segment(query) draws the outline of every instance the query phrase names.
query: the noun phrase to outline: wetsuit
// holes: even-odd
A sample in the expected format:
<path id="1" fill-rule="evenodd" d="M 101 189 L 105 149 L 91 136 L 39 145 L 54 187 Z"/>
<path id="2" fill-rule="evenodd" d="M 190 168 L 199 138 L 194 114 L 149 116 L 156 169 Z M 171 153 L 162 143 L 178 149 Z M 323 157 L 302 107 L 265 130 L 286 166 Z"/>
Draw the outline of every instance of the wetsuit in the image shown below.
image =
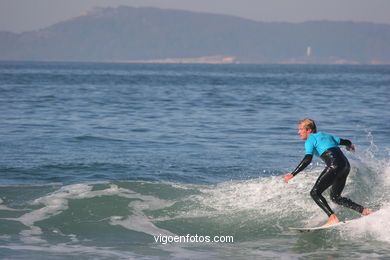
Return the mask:
<path id="1" fill-rule="evenodd" d="M 296 169 L 292 173 L 294 176 L 308 166 L 311 162 L 313 155 L 319 156 L 326 163 L 326 168 L 322 171 L 310 193 L 311 196 L 320 208 L 329 216 L 334 213 L 323 196 L 322 193 L 331 186 L 330 196 L 332 201 L 340 205 L 345 206 L 361 213 L 362 213 L 364 208 L 347 198 L 340 196 L 343 190 L 350 170 L 350 164 L 338 146 L 339 145 L 345 145 L 349 151 L 352 144 L 349 140 L 339 138 L 325 133 L 320 132 L 318 133 L 311 133 L 305 143 L 306 155 Z"/>

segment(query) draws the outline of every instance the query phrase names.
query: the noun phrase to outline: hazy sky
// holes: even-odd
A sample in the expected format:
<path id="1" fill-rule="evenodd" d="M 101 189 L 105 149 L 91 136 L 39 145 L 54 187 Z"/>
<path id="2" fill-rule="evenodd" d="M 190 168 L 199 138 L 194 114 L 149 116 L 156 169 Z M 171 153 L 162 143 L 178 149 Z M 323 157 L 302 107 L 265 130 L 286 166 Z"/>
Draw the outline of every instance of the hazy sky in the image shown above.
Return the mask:
<path id="1" fill-rule="evenodd" d="M 60 21 L 66 20 L 80 15 L 84 12 L 94 7 L 117 7 L 123 5 L 138 7 L 145 6 L 196 11 L 234 15 L 259 21 L 276 21 L 299 22 L 314 20 L 357 21 L 365 21 L 390 24 L 390 0 L 0 0 L 0 30 L 19 32 L 34 30 L 46 27 Z"/>

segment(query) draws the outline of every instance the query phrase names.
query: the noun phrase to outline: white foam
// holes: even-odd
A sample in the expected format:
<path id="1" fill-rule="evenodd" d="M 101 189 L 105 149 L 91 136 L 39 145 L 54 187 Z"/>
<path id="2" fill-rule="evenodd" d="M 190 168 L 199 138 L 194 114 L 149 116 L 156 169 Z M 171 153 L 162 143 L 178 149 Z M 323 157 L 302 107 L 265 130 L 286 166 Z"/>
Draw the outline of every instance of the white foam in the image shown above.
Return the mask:
<path id="1" fill-rule="evenodd" d="M 58 186 L 63 184 L 59 182 L 52 182 L 54 183 L 49 183 L 33 184 L 12 184 L 0 185 L 0 187 L 24 187 L 22 188 L 27 187 L 39 187 L 54 186 Z"/>
<path id="2" fill-rule="evenodd" d="M 383 177 L 383 182 L 384 186 L 388 188 L 389 186 L 390 188 L 390 163 L 386 163 L 388 164 L 385 167 Z"/>
<path id="3" fill-rule="evenodd" d="M 299 224 L 302 225 L 315 226 L 324 223 L 327 219 L 326 215 L 315 203 L 312 199 L 309 193 L 323 168 L 322 166 L 314 169 L 309 169 L 302 172 L 286 184 L 283 181 L 283 176 L 274 176 L 266 177 L 245 181 L 233 181 L 221 183 L 213 185 L 197 185 L 197 189 L 202 193 L 181 198 L 181 202 L 189 202 L 190 205 L 198 205 L 200 206 L 185 208 L 181 211 L 175 212 L 168 217 L 161 217 L 157 220 L 166 220 L 180 218 L 194 218 L 227 216 L 232 219 L 232 223 L 235 223 L 234 215 L 239 217 L 240 221 L 255 221 L 260 224 L 261 221 L 268 222 L 274 222 L 275 226 L 295 225 Z M 360 180 L 356 174 L 356 168 L 353 166 L 344 191 L 343 195 L 360 202 L 361 186 Z M 348 217 L 357 217 L 355 212 L 333 203 L 329 198 L 328 190 L 323 194 L 332 208 L 343 218 Z M 377 199 L 372 197 L 370 201 L 374 201 Z M 244 220 L 242 218 L 248 218 Z"/>
<path id="4" fill-rule="evenodd" d="M 298 219 L 308 222 L 313 221 L 315 224 L 326 221 L 326 216 L 312 200 L 309 194 L 311 188 L 320 172 L 320 168 L 302 173 L 286 185 L 283 181 L 283 176 L 275 176 L 265 177 L 244 181 L 232 181 L 211 185 L 197 185 L 197 189 L 202 193 L 180 198 L 180 202 L 189 206 L 174 212 L 170 211 L 169 216 L 161 217 L 154 219 L 154 221 L 163 221 L 182 218 L 206 218 L 221 217 L 228 222 L 224 224 L 235 223 L 246 223 L 256 221 L 260 226 L 263 221 L 265 226 L 269 226 L 271 222 L 274 227 L 282 230 L 284 225 Z M 286 223 L 286 218 L 290 221 Z"/>
<path id="5" fill-rule="evenodd" d="M 285 212 L 287 208 L 291 210 L 307 209 L 308 195 L 312 182 L 311 178 L 306 173 L 302 173 L 299 180 L 292 180 L 287 184 L 283 182 L 282 176 L 274 176 L 266 178 L 261 178 L 254 180 L 234 183 L 229 182 L 216 185 L 215 188 L 202 189 L 203 194 L 195 196 L 202 203 L 206 206 L 214 208 L 218 212 L 234 212 L 250 210 L 254 210 L 266 213 L 281 213 Z"/>
<path id="6" fill-rule="evenodd" d="M 374 159 L 368 162 L 370 162 L 376 165 L 377 175 L 372 177 L 377 177 L 379 181 L 376 183 L 378 184 L 375 188 L 375 194 L 374 192 L 372 200 L 376 202 L 377 206 L 380 206 L 380 209 L 368 216 L 359 219 L 353 222 L 349 225 L 346 228 L 354 239 L 362 237 L 369 235 L 375 239 L 386 242 L 390 242 L 390 229 L 389 225 L 390 221 L 390 194 L 389 190 L 390 184 L 390 165 L 389 161 L 385 159 L 379 160 L 374 160 Z"/>
<path id="7" fill-rule="evenodd" d="M 360 218 L 348 224 L 343 226 L 344 235 L 353 239 L 360 239 L 369 236 L 376 240 L 379 240 L 385 242 L 390 242 L 390 229 L 389 225 L 390 221 L 390 169 L 389 150 L 387 156 L 383 157 L 384 153 L 374 144 L 371 133 L 368 133 L 368 137 L 371 145 L 366 149 L 360 151 L 359 148 L 355 154 L 355 160 L 351 160 L 355 168 L 358 168 L 359 176 L 354 176 L 355 172 L 351 172 L 352 178 L 358 178 L 359 180 L 354 188 L 361 191 L 365 189 L 368 197 L 369 204 L 373 206 L 376 211 L 374 214 Z M 377 157 L 377 153 L 381 153 L 381 157 Z"/>
<path id="8" fill-rule="evenodd" d="M 60 253 L 67 255 L 75 254 L 75 257 L 80 257 L 80 255 L 84 255 L 84 256 L 89 254 L 96 257 L 97 259 L 106 257 L 122 259 L 134 259 L 138 256 L 128 251 L 124 252 L 111 250 L 110 248 L 96 247 L 85 246 L 77 245 L 72 245 L 60 243 L 56 245 L 44 245 L 40 246 L 34 245 L 14 245 L 0 246 L 0 248 L 5 248 L 13 250 L 24 250 L 44 252 L 57 254 Z"/>
<path id="9" fill-rule="evenodd" d="M 143 214 L 137 214 L 122 220 L 118 220 L 115 218 L 111 218 L 111 220 L 110 224 L 113 225 L 119 225 L 127 229 L 140 232 L 151 235 L 152 236 L 161 235 L 165 235 L 174 236 L 175 234 L 167 230 L 163 229 L 161 229 L 155 226 L 150 219 Z"/>
<path id="10" fill-rule="evenodd" d="M 151 219 L 142 212 L 147 209 L 150 210 L 162 209 L 161 208 L 172 206 L 173 202 L 166 201 L 152 196 L 147 195 L 143 195 L 136 193 L 126 194 L 122 194 L 121 196 L 126 198 L 137 199 L 129 203 L 129 208 L 133 209 L 133 214 L 129 217 L 125 218 L 118 216 L 112 216 L 110 224 L 115 225 L 119 225 L 127 229 L 136 231 L 151 235 L 153 236 L 161 234 L 164 235 L 175 235 L 171 232 L 157 227 L 152 223 L 153 220 Z"/>
<path id="11" fill-rule="evenodd" d="M 346 237 L 350 237 L 352 239 L 366 238 L 367 236 L 371 236 L 373 239 L 385 242 L 390 242 L 390 230 L 389 226 L 390 220 L 390 206 L 387 206 L 370 215 L 357 219 L 343 226 L 343 230 L 348 232 L 343 233 Z"/>
<path id="12" fill-rule="evenodd" d="M 29 228 L 20 232 L 21 238 L 25 243 L 40 243 L 45 242 L 37 236 L 43 234 L 40 228 L 34 225 L 35 223 L 49 218 L 59 214 L 68 209 L 68 201 L 71 199 L 78 199 L 93 198 L 103 196 L 112 196 L 114 195 L 130 199 L 137 199 L 129 203 L 129 207 L 133 209 L 133 214 L 129 217 L 125 218 L 120 216 L 112 216 L 110 219 L 110 224 L 115 225 L 120 225 L 128 229 L 152 235 L 160 234 L 169 235 L 174 235 L 170 232 L 156 227 L 152 222 L 143 212 L 145 209 L 157 209 L 170 206 L 174 202 L 168 202 L 152 196 L 140 194 L 128 189 L 120 188 L 112 183 L 109 188 L 93 191 L 93 186 L 86 184 L 75 184 L 73 185 L 65 186 L 47 196 L 41 197 L 31 202 L 32 205 L 43 205 L 43 207 L 27 213 L 17 218 L 11 218 L 7 219 L 21 222 Z"/>
<path id="13" fill-rule="evenodd" d="M 18 218 L 12 219 L 22 222 L 24 225 L 29 226 L 33 225 L 36 222 L 46 219 L 59 214 L 68 208 L 68 199 L 78 199 L 91 198 L 95 197 L 104 196 L 121 195 L 126 197 L 125 193 L 132 193 L 129 190 L 120 188 L 116 185 L 112 185 L 108 188 L 103 190 L 92 191 L 93 186 L 86 184 L 75 184 L 71 185 L 62 187 L 58 190 L 53 193 L 35 200 L 30 204 L 35 205 L 44 205 L 44 207 L 30 212 L 25 214 Z"/>
<path id="14" fill-rule="evenodd" d="M 14 219 L 22 223 L 27 226 L 32 227 L 34 223 L 51 217 L 59 214 L 68 208 L 68 199 L 71 198 L 83 197 L 93 188 L 89 186 L 82 184 L 75 184 L 77 185 L 64 186 L 59 190 L 51 194 L 44 197 L 39 198 L 35 200 L 30 204 L 35 205 L 39 205 L 43 203 L 44 207 L 36 210 L 34 210 L 19 217 Z"/>
<path id="15" fill-rule="evenodd" d="M 0 210 L 15 211 L 21 211 L 20 209 L 16 209 L 10 208 L 4 205 L 0 205 Z M 4 201 L 0 198 L 0 204 L 3 204 Z"/>

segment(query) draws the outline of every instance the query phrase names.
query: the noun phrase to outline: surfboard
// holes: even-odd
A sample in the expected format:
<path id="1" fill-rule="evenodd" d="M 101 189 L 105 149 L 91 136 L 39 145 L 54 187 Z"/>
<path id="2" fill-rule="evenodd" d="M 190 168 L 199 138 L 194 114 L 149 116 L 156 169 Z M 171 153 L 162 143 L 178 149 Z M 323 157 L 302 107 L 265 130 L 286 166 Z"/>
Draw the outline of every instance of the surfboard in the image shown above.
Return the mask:
<path id="1" fill-rule="evenodd" d="M 331 229 L 345 224 L 349 223 L 354 220 L 348 220 L 346 221 L 340 221 L 339 223 L 327 226 L 311 227 L 289 227 L 289 230 L 293 232 L 300 233 L 310 232 L 322 230 Z"/>
<path id="2" fill-rule="evenodd" d="M 299 233 L 312 232 L 317 231 L 330 229 L 334 228 L 353 222 L 357 221 L 364 217 L 365 218 L 370 218 L 379 214 L 377 213 L 382 211 L 381 210 L 377 210 L 366 216 L 362 216 L 358 218 L 342 221 L 339 222 L 339 223 L 328 226 L 310 227 L 289 227 L 289 230 L 293 232 Z"/>

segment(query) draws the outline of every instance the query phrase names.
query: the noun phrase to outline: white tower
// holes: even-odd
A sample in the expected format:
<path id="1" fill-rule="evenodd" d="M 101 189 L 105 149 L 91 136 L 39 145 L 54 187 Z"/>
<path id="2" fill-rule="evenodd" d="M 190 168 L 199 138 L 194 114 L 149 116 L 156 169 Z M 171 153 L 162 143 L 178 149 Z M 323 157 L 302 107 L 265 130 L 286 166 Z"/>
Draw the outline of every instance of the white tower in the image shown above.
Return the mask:
<path id="1" fill-rule="evenodd" d="M 307 57 L 311 57 L 312 53 L 312 48 L 309 46 L 308 45 L 306 53 Z"/>

